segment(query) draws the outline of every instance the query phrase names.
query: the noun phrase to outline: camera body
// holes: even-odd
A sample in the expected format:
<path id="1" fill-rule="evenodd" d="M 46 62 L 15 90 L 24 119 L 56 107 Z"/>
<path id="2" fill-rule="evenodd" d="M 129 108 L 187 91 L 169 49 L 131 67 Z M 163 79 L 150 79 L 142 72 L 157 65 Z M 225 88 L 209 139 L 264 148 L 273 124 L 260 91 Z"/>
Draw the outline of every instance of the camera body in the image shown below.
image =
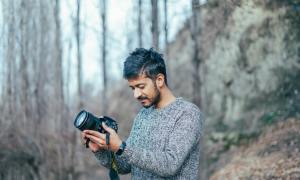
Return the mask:
<path id="1" fill-rule="evenodd" d="M 107 133 L 102 126 L 103 121 L 108 127 L 109 127 L 113 129 L 117 132 L 118 128 L 117 122 L 111 118 L 106 116 L 102 116 L 98 118 L 96 117 L 92 114 L 84 110 L 83 110 L 79 112 L 74 121 L 74 126 L 80 130 L 82 131 L 85 130 L 93 130 L 97 131 L 101 133 Z"/>

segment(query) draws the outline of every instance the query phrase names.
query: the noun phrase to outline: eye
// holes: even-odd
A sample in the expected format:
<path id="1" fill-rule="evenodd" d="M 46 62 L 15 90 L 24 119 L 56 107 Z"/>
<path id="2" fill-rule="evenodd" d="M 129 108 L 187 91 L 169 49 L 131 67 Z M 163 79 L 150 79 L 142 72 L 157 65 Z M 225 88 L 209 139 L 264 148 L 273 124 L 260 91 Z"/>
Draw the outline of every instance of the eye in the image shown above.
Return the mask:
<path id="1" fill-rule="evenodd" d="M 141 85 L 137 88 L 142 89 L 146 88 L 145 87 L 144 85 Z"/>

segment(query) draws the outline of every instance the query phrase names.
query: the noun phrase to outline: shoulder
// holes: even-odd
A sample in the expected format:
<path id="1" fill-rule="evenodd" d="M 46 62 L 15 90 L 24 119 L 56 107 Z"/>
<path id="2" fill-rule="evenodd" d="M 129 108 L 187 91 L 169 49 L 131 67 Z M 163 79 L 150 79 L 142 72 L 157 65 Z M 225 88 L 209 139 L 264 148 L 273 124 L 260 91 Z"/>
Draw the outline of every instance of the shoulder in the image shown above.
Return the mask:
<path id="1" fill-rule="evenodd" d="M 176 109 L 179 113 L 180 114 L 178 120 L 181 121 L 188 122 L 193 124 L 197 124 L 202 127 L 205 119 L 203 114 L 199 108 L 198 106 L 191 102 L 185 100 L 181 98 L 181 99 L 178 100 L 177 104 Z"/>
<path id="2" fill-rule="evenodd" d="M 176 122 L 175 126 L 178 127 L 185 128 L 183 129 L 188 129 L 189 131 L 194 133 L 198 135 L 197 136 L 202 134 L 202 132 L 204 124 L 205 119 L 204 116 L 198 106 L 191 102 L 187 101 L 183 99 L 179 99 L 176 106 L 176 110 L 177 110 L 179 114 L 177 118 L 176 117 Z"/>
<path id="3" fill-rule="evenodd" d="M 183 99 L 184 98 L 180 98 L 177 100 L 176 109 L 180 112 L 186 114 L 198 114 L 199 116 L 202 115 L 202 114 L 198 106 L 193 103 Z"/>

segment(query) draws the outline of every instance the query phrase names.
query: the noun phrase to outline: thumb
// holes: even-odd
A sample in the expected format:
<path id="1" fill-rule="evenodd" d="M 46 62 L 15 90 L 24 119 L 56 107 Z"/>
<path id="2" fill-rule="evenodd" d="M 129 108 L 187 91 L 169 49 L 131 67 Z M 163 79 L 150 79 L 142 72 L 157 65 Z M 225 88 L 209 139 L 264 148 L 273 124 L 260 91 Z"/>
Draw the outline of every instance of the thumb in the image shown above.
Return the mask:
<path id="1" fill-rule="evenodd" d="M 110 134 L 114 132 L 114 130 L 106 125 L 103 121 L 102 123 L 102 127 L 103 127 L 105 131 L 109 132 Z"/>

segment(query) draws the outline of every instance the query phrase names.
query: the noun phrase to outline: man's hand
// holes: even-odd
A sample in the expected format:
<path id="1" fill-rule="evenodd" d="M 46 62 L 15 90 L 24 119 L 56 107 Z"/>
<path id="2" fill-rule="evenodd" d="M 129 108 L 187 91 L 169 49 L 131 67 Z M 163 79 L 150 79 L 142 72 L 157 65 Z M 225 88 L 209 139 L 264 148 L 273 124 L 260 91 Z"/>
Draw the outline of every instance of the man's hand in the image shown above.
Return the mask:
<path id="1" fill-rule="evenodd" d="M 90 149 L 94 152 L 95 152 L 102 149 L 110 150 L 114 152 L 118 151 L 119 148 L 122 142 L 121 140 L 115 131 L 111 128 L 110 128 L 103 123 L 102 122 L 102 127 L 110 134 L 109 138 L 109 145 L 106 145 L 106 134 L 103 134 L 96 131 L 90 130 L 84 130 L 82 133 L 82 137 L 85 143 L 88 140 L 86 139 L 90 139 L 89 146 Z"/>
<path id="2" fill-rule="evenodd" d="M 90 149 L 91 149 L 92 152 L 96 152 L 102 149 L 107 149 L 109 148 L 105 145 L 105 141 L 103 146 L 99 139 L 99 141 L 92 141 L 91 138 L 88 138 L 92 135 L 85 132 L 82 132 L 81 134 L 82 140 L 84 144 L 88 144 L 86 146 Z M 89 130 L 89 133 L 93 132 L 93 133 L 97 135 L 94 138 L 94 139 L 100 136 L 100 133 L 96 131 Z"/>

